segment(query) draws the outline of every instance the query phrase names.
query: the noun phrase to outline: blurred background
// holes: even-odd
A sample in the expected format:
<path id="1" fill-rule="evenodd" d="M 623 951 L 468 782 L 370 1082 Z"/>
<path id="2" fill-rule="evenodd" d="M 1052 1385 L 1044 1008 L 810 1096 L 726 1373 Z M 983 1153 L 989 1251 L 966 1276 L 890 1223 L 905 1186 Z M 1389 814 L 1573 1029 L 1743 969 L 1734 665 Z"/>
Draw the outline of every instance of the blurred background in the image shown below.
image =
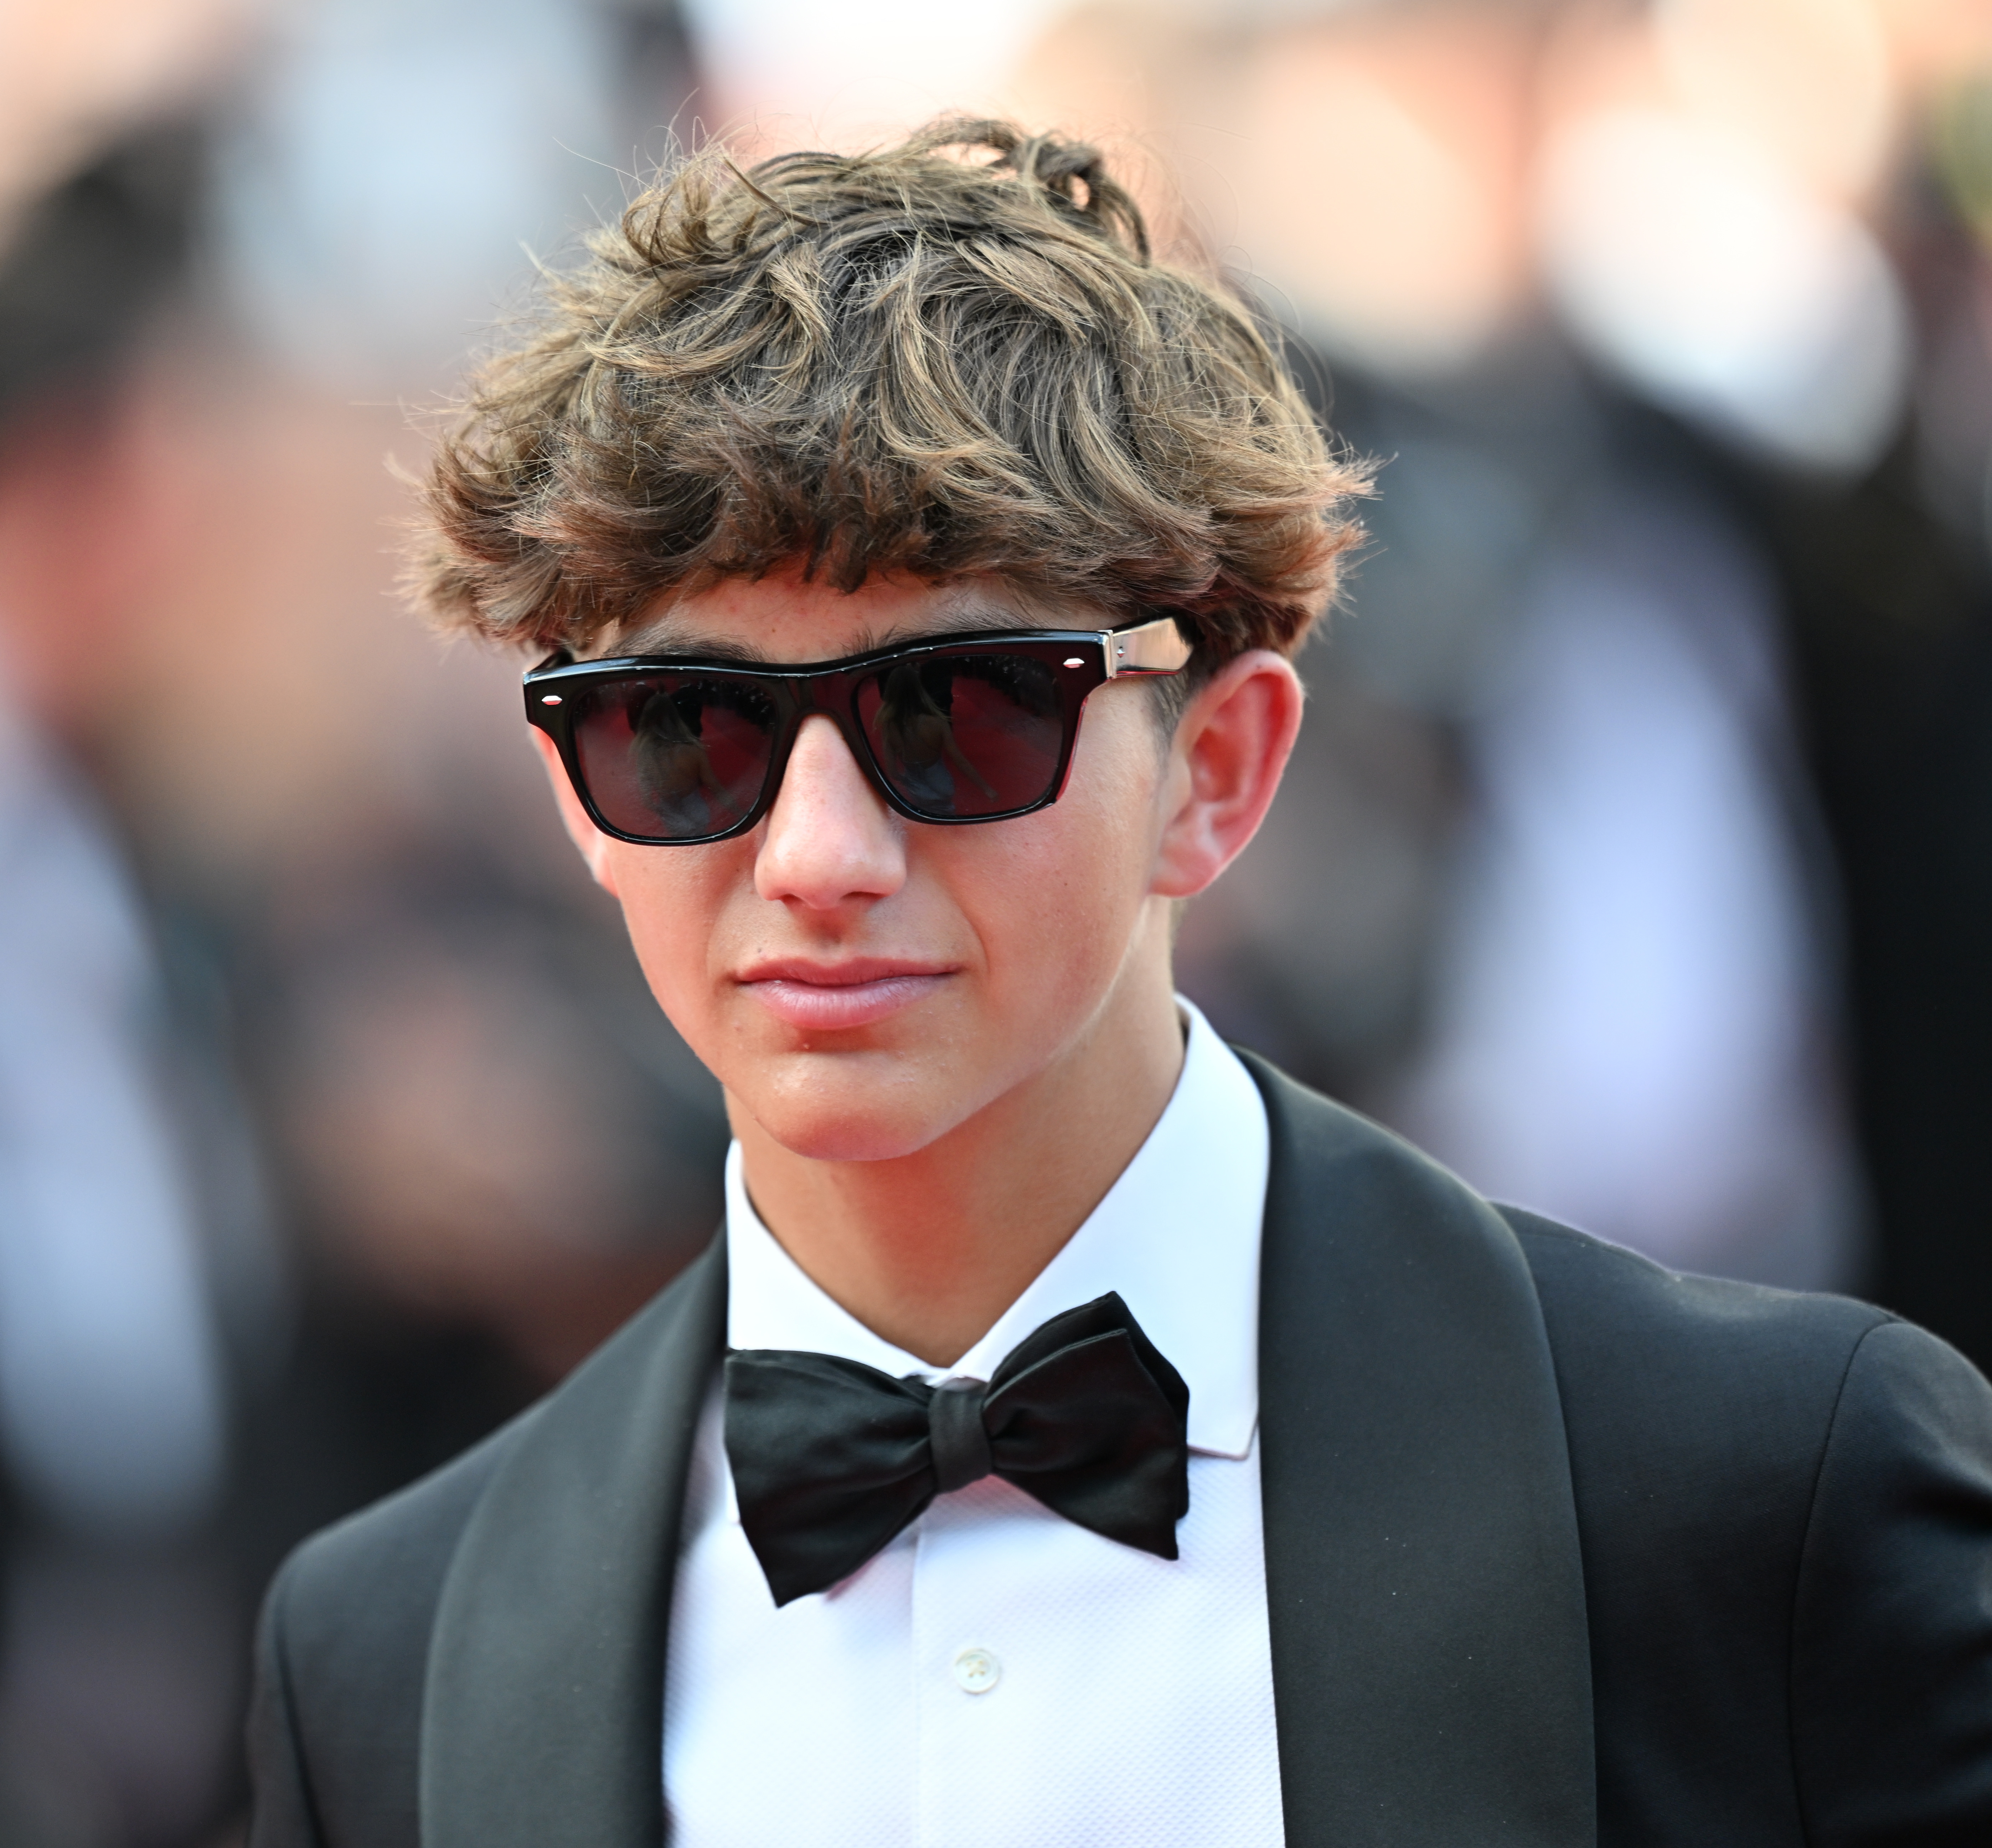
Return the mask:
<path id="1" fill-rule="evenodd" d="M 717 1221 L 723 1121 L 715 1090 L 648 1000 L 613 914 L 571 862 L 517 719 L 515 663 L 435 644 L 394 603 L 394 527 L 431 405 L 529 283 L 674 146 L 727 132 L 751 152 L 881 140 L 945 108 L 998 108 L 1099 141 L 1132 176 L 1169 244 L 1227 270 L 1258 305 L 1343 441 L 1382 463 L 1370 543 L 1331 634 L 1305 656 L 1313 710 L 1294 771 L 1263 838 L 1187 923 L 1181 980 L 1226 1031 L 1420 1139 L 1478 1184 L 1687 1268 L 1874 1296 L 1992 1364 L 1992 1201 L 1979 1177 L 1992 1070 L 1992 0 L 1010 0 L 973 9 L 862 0 L 0 0 L 0 1848 L 214 1848 L 240 1836 L 245 1640 L 262 1584 L 296 1538 L 437 1464 L 542 1391 L 689 1258 Z"/>

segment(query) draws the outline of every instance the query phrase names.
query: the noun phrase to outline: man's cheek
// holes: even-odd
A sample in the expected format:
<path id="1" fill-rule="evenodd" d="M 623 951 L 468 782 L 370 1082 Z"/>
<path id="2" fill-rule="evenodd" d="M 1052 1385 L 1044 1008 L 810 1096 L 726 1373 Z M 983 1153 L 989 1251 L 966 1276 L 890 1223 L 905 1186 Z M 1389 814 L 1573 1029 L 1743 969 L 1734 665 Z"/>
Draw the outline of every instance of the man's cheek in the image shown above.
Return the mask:
<path id="1" fill-rule="evenodd" d="M 655 996 L 682 1033 L 687 1028 L 680 1015 L 698 1011 L 711 984 L 716 951 L 721 948 L 716 919 L 701 904 L 698 886 L 672 878 L 666 869 L 647 867 L 628 869 L 622 890 L 622 909 L 631 942 Z M 670 849 L 636 850 L 658 855 Z"/>

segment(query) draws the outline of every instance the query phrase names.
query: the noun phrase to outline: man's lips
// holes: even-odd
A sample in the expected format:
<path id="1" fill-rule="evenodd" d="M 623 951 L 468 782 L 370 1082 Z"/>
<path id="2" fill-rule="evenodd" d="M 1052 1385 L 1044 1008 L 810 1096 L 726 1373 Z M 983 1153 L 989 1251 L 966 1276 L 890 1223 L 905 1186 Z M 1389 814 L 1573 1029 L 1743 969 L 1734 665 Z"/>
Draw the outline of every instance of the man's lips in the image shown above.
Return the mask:
<path id="1" fill-rule="evenodd" d="M 756 965 L 737 979 L 774 1017 L 793 1027 L 819 1030 L 861 1027 L 885 1019 L 935 992 L 954 972 L 948 966 L 894 959 L 861 958 L 831 965 L 788 959 Z"/>

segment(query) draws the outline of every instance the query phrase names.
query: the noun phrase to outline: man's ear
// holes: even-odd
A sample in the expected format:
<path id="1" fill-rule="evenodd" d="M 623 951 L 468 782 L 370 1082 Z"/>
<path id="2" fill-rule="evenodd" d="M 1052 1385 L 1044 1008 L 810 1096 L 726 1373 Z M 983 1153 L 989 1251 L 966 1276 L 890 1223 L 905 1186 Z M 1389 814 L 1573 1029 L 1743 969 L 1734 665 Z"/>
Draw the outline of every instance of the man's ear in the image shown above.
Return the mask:
<path id="1" fill-rule="evenodd" d="M 595 826 L 576 795 L 565 767 L 551 739 L 536 727 L 531 729 L 532 738 L 540 753 L 566 829 L 598 884 L 613 896 L 618 896 L 609 854 L 610 839 Z"/>
<path id="2" fill-rule="evenodd" d="M 1164 795 L 1167 806 L 1151 890 L 1157 896 L 1186 899 L 1211 885 L 1250 842 L 1271 806 L 1299 730 L 1305 692 L 1291 663 L 1271 650 L 1254 650 L 1233 659 L 1192 698 L 1180 717 L 1172 743 Z"/>

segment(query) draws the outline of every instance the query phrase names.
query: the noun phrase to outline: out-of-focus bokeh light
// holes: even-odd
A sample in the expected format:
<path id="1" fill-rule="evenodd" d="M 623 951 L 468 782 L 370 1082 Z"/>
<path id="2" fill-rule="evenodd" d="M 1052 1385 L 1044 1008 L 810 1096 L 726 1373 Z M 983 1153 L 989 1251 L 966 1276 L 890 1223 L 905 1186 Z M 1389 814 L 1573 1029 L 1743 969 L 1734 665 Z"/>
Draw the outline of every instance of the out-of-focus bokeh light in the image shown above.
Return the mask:
<path id="1" fill-rule="evenodd" d="M 1529 284 L 1517 220 L 1522 131 L 1508 77 L 1515 51 L 1512 33 L 1476 11 L 1455 20 L 1455 30 L 1411 46 L 1358 33 L 1282 35 L 1254 51 L 1238 75 L 1236 240 L 1243 260 L 1291 295 L 1318 337 L 1360 364 L 1397 375 L 1455 373 L 1487 348 L 1509 325 Z"/>
<path id="2" fill-rule="evenodd" d="M 0 244 L 5 244 L 36 196 L 135 121 L 166 112 L 213 89 L 217 72 L 243 55 L 261 9 L 254 0 L 17 0 L 0 11 Z"/>
<path id="3" fill-rule="evenodd" d="M 1895 432 L 1909 367 L 1908 315 L 1894 272 L 1857 211 L 1880 183 L 1895 151 L 1898 99 L 1882 24 L 1868 0 L 1667 0 L 1645 19 L 1574 16 L 1546 67 L 1547 125 L 1539 163 L 1537 215 L 1546 284 L 1578 338 L 1645 392 L 1733 438 L 1801 466 L 1852 471 L 1871 464 Z"/>
<path id="4" fill-rule="evenodd" d="M 1758 143 L 1769 156 L 1789 166 L 1801 183 L 1839 200 L 1864 200 L 1881 180 L 1894 152 L 1901 103 L 1880 9 L 1871 0 L 1656 0 L 1650 29 L 1660 80 L 1684 113 Z"/>
<path id="5" fill-rule="evenodd" d="M 218 173 L 221 251 L 252 331 L 272 357 L 332 384 L 395 388 L 449 381 L 474 336 L 529 278 L 531 253 L 558 253 L 571 240 L 590 203 L 606 218 L 619 211 L 638 150 L 616 142 L 614 69 L 619 51 L 608 10 L 556 0 L 341 0 L 339 4 L 289 5 L 272 15 L 259 50 L 258 77 L 223 140 Z"/>
<path id="6" fill-rule="evenodd" d="M 737 130 L 753 145 L 852 146 L 899 136 L 909 126 L 950 110 L 1001 108 L 1008 99 L 1009 74 L 1037 33 L 1062 10 L 1059 0 L 996 0 L 983 5 L 936 7 L 921 0 L 869 0 L 860 9 L 823 5 L 814 0 L 687 0 L 686 14 L 700 48 L 707 80 L 693 107 L 707 130 Z"/>
<path id="7" fill-rule="evenodd" d="M 1939 176 L 1969 224 L 1981 241 L 1992 245 L 1992 74 L 1977 74 L 1953 86 L 1942 98 L 1936 114 L 1933 150 Z"/>
<path id="8" fill-rule="evenodd" d="M 1583 115 L 1563 124 L 1544 152 L 1540 207 L 1547 284 L 1578 336 L 1656 400 L 1793 463 L 1853 472 L 1873 463 L 1895 432 L 1910 365 L 1908 316 L 1895 275 L 1871 233 L 1855 217 L 1805 189 L 1762 144 L 1718 122 L 1653 108 L 1620 108 Z"/>

